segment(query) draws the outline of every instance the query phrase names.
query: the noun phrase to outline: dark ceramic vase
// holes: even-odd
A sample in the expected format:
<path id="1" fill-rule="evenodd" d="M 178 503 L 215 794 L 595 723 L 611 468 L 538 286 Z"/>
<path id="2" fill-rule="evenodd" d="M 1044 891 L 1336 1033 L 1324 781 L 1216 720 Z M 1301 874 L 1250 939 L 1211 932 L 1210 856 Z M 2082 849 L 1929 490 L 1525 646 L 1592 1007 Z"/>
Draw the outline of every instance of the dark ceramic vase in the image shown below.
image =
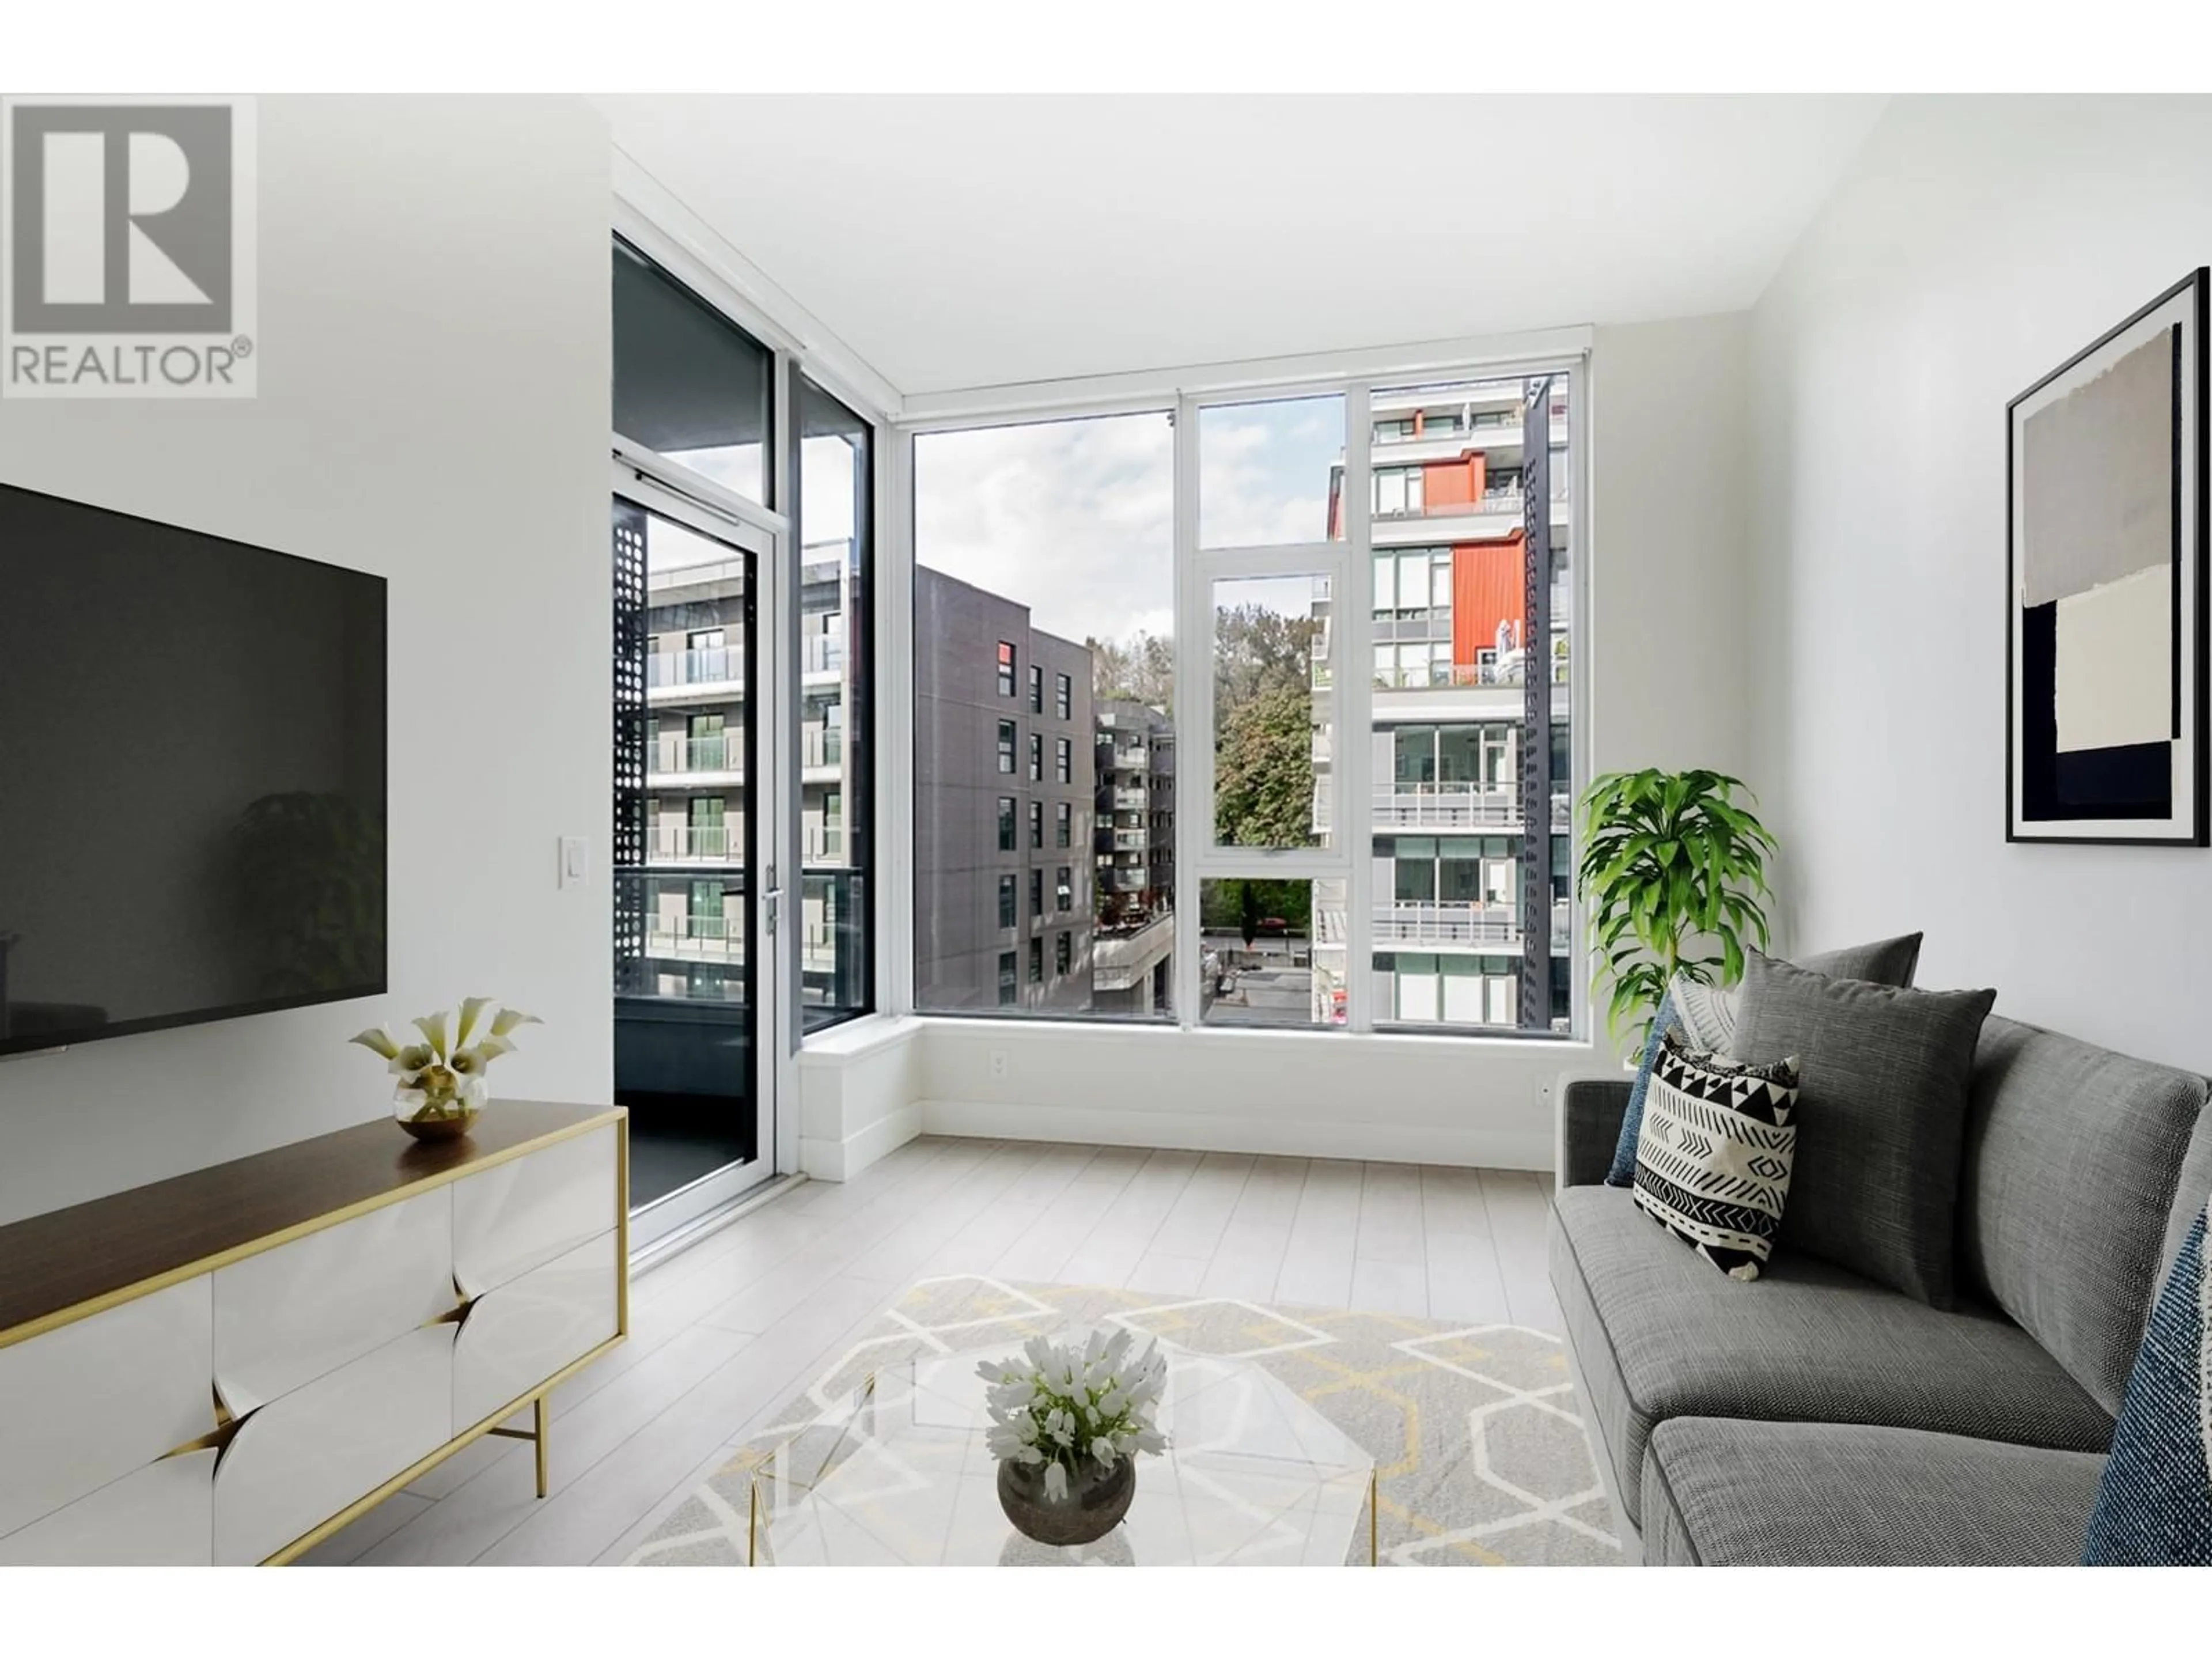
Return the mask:
<path id="1" fill-rule="evenodd" d="M 1004 1462 L 998 1468 L 997 1492 L 1003 1510 L 1016 1529 L 1030 1539 L 1049 1546 L 1073 1546 L 1091 1543 L 1113 1529 L 1124 1517 L 1133 1497 L 1135 1473 L 1133 1459 L 1124 1456 L 1108 1472 L 1097 1473 L 1095 1463 L 1087 1464 L 1085 1474 L 1071 1479 L 1066 1497 L 1054 1501 L 1045 1496 L 1042 1468 Z"/>

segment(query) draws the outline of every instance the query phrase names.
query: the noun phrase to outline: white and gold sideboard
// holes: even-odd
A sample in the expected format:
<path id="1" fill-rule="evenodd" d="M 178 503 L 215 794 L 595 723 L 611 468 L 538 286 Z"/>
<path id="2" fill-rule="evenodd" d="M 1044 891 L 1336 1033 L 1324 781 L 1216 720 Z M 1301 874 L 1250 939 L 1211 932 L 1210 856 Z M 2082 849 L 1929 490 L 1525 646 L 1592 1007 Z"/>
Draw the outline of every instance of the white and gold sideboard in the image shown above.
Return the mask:
<path id="1" fill-rule="evenodd" d="M 621 1341 L 628 1330 L 628 1122 L 623 1109 L 495 1101 L 465 1140 L 416 1145 L 389 1121 L 374 1122 L 0 1228 L 0 1565 L 285 1563 L 465 1446 L 489 1433 L 535 1440 L 539 1497 L 546 1491 L 550 1391 Z M 506 1421 L 534 1407 L 531 1429 Z"/>

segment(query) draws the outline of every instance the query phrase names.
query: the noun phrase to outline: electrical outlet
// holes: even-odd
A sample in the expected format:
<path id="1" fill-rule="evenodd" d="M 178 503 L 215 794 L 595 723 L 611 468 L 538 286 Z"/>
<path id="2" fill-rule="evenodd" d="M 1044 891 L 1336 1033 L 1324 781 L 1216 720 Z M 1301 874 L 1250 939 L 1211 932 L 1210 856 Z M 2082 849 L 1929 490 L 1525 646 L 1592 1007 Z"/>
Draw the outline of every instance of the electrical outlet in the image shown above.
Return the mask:
<path id="1" fill-rule="evenodd" d="M 1009 1075 L 1009 1063 L 1007 1053 L 1002 1049 L 994 1049 L 989 1052 L 989 1075 L 995 1079 L 1004 1079 Z"/>

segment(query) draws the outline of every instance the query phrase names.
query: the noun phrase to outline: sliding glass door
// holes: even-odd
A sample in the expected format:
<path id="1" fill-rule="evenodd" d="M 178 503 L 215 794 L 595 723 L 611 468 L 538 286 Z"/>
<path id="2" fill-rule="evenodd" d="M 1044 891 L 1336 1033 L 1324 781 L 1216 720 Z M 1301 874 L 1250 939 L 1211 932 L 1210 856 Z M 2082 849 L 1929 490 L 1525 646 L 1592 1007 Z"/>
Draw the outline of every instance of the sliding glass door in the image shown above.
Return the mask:
<path id="1" fill-rule="evenodd" d="M 617 462 L 611 516 L 615 596 L 614 1010 L 616 1099 L 631 1111 L 631 1197 L 641 1243 L 679 1230 L 773 1173 L 775 1070 L 771 1043 L 778 985 L 773 941 L 780 897 L 774 875 L 774 720 L 763 708 L 770 653 L 763 631 L 781 538 L 738 503 L 657 479 L 653 457 Z"/>

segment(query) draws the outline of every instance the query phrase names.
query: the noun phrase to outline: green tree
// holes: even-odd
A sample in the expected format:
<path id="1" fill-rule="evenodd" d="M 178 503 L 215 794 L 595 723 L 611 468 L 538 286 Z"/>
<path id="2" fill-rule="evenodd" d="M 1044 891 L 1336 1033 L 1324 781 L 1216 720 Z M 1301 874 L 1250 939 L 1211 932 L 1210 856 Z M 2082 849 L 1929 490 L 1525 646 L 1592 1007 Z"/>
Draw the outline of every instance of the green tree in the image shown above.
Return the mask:
<path id="1" fill-rule="evenodd" d="M 1311 694 L 1302 685 L 1273 687 L 1234 708 L 1218 725 L 1215 784 L 1216 836 L 1220 845 L 1279 848 L 1307 846 L 1311 839 L 1314 805 Z"/>
<path id="2" fill-rule="evenodd" d="M 1100 700 L 1128 700 L 1143 703 L 1164 713 L 1172 714 L 1175 684 L 1172 640 L 1139 629 L 1125 644 L 1094 639 L 1088 641 L 1094 665 L 1094 695 Z"/>

